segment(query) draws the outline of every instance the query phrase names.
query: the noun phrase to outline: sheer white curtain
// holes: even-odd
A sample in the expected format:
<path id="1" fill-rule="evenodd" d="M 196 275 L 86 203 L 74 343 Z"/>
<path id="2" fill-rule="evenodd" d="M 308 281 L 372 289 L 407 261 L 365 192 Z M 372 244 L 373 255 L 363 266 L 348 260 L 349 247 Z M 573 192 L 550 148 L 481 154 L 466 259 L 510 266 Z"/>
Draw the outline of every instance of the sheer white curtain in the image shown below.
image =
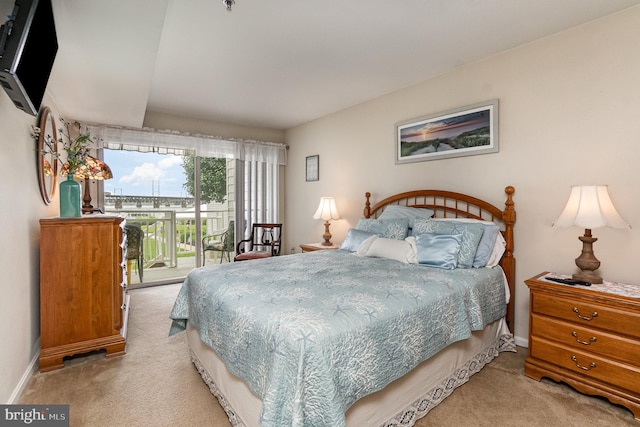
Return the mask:
<path id="1" fill-rule="evenodd" d="M 99 148 L 145 152 L 157 152 L 163 154 L 173 154 L 182 155 L 186 153 L 197 156 L 223 158 L 252 161 L 280 165 L 287 165 L 287 152 L 285 144 L 202 135 L 193 135 L 170 131 L 160 131 L 149 128 L 140 129 L 93 124 L 83 124 L 94 138 L 98 140 Z"/>
<path id="2" fill-rule="evenodd" d="M 279 206 L 279 184 L 278 180 L 279 166 L 273 163 L 248 160 L 238 162 L 236 179 L 242 182 L 237 182 L 237 186 L 242 185 L 244 189 L 242 196 L 237 198 L 236 205 L 239 213 L 243 213 L 244 218 L 238 226 L 236 232 L 245 237 L 249 236 L 252 223 L 280 223 Z"/>

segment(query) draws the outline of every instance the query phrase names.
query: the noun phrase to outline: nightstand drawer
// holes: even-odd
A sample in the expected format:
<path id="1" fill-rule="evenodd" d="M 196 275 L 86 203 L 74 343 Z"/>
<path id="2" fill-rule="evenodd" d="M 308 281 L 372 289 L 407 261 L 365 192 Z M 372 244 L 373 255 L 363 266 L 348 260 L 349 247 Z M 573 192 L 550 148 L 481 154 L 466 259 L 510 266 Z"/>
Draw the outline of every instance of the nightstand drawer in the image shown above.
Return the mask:
<path id="1" fill-rule="evenodd" d="M 578 349 L 585 352 L 593 353 L 612 358 L 628 363 L 637 364 L 640 360 L 640 341 L 626 338 L 618 335 L 611 334 L 601 330 L 585 327 L 574 323 L 570 323 L 535 314 L 531 314 L 531 335 L 544 338 L 555 341 L 567 346 Z"/>
<path id="2" fill-rule="evenodd" d="M 539 359 L 584 376 L 608 383 L 627 390 L 635 394 L 640 394 L 640 368 L 606 359 L 595 355 L 558 345 L 552 342 L 536 337 L 531 337 L 530 342 L 530 357 Z"/>
<path id="3" fill-rule="evenodd" d="M 530 290 L 530 317 L 529 352 L 525 362 L 525 375 L 538 381 L 545 377 L 564 382 L 586 394 L 602 396 L 614 403 L 623 405 L 632 411 L 636 419 L 640 419 L 640 288 L 636 285 L 608 282 L 590 287 L 561 285 L 548 282 L 543 279 L 550 273 L 545 272 L 525 281 Z"/>
<path id="4" fill-rule="evenodd" d="M 629 312 L 590 302 L 584 302 L 577 299 L 571 300 L 543 294 L 534 294 L 531 305 L 533 313 L 541 314 L 551 316 L 562 319 L 589 327 L 597 328 L 612 331 L 618 334 L 623 333 L 640 339 L 640 314 Z"/>

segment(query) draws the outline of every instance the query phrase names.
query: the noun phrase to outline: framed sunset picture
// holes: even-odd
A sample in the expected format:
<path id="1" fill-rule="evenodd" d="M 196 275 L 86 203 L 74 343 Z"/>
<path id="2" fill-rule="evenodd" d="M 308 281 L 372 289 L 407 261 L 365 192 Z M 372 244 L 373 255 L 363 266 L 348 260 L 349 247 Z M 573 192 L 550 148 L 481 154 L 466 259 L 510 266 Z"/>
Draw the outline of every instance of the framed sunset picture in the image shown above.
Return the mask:
<path id="1" fill-rule="evenodd" d="M 396 164 L 499 152 L 498 130 L 498 100 L 492 100 L 406 121 L 396 124 Z"/>

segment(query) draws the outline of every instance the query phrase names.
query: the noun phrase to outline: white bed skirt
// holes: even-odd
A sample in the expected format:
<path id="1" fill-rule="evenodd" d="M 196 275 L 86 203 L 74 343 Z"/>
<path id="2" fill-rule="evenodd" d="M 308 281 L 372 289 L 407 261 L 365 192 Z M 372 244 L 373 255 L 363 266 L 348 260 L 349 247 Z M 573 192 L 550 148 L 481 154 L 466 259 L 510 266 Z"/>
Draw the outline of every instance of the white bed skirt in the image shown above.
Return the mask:
<path id="1" fill-rule="evenodd" d="M 356 402 L 346 413 L 346 423 L 348 427 L 377 426 L 411 426 L 449 395 L 457 387 L 467 382 L 470 376 L 478 372 L 502 351 L 515 351 L 514 339 L 503 318 L 487 326 L 484 330 L 475 332 L 469 339 L 454 343 L 383 389 Z M 197 329 L 187 324 L 187 335 L 193 362 L 212 392 L 216 396 L 227 413 L 231 424 L 235 426 L 258 427 L 262 403 L 239 378 L 230 373 L 215 352 L 200 340 Z"/>

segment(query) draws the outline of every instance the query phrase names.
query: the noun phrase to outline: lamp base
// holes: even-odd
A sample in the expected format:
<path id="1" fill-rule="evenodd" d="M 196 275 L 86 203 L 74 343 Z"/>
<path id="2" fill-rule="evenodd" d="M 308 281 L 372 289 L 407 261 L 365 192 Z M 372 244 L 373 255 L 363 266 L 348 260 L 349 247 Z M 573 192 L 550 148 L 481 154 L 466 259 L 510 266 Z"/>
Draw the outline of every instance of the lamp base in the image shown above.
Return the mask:
<path id="1" fill-rule="evenodd" d="M 601 284 L 604 280 L 594 272 L 600 267 L 600 261 L 595 256 L 593 252 L 593 243 L 597 241 L 598 239 L 592 236 L 591 229 L 585 229 L 584 235 L 579 237 L 579 240 L 583 242 L 583 246 L 581 254 L 575 261 L 576 265 L 582 272 L 572 275 L 573 279 L 585 281 L 592 284 Z"/>
<path id="2" fill-rule="evenodd" d="M 328 220 L 326 220 L 324 224 L 325 228 L 325 232 L 323 235 L 324 242 L 320 243 L 324 246 L 332 246 L 333 244 L 330 240 L 332 236 L 329 230 L 330 224 Z"/>
<path id="3" fill-rule="evenodd" d="M 89 182 L 89 178 L 85 177 L 84 180 L 83 201 L 82 208 L 82 213 L 85 214 L 90 214 L 94 212 L 94 209 L 91 203 L 90 188 Z"/>
<path id="4" fill-rule="evenodd" d="M 592 271 L 582 271 L 579 273 L 571 275 L 574 280 L 579 280 L 587 282 L 593 284 L 601 284 L 603 283 L 603 279 L 594 272 Z"/>
<path id="5" fill-rule="evenodd" d="M 85 215 L 96 213 L 104 214 L 104 212 L 103 210 L 99 208 L 95 208 L 91 207 L 92 208 L 86 208 L 83 206 L 82 210 L 82 214 Z"/>

